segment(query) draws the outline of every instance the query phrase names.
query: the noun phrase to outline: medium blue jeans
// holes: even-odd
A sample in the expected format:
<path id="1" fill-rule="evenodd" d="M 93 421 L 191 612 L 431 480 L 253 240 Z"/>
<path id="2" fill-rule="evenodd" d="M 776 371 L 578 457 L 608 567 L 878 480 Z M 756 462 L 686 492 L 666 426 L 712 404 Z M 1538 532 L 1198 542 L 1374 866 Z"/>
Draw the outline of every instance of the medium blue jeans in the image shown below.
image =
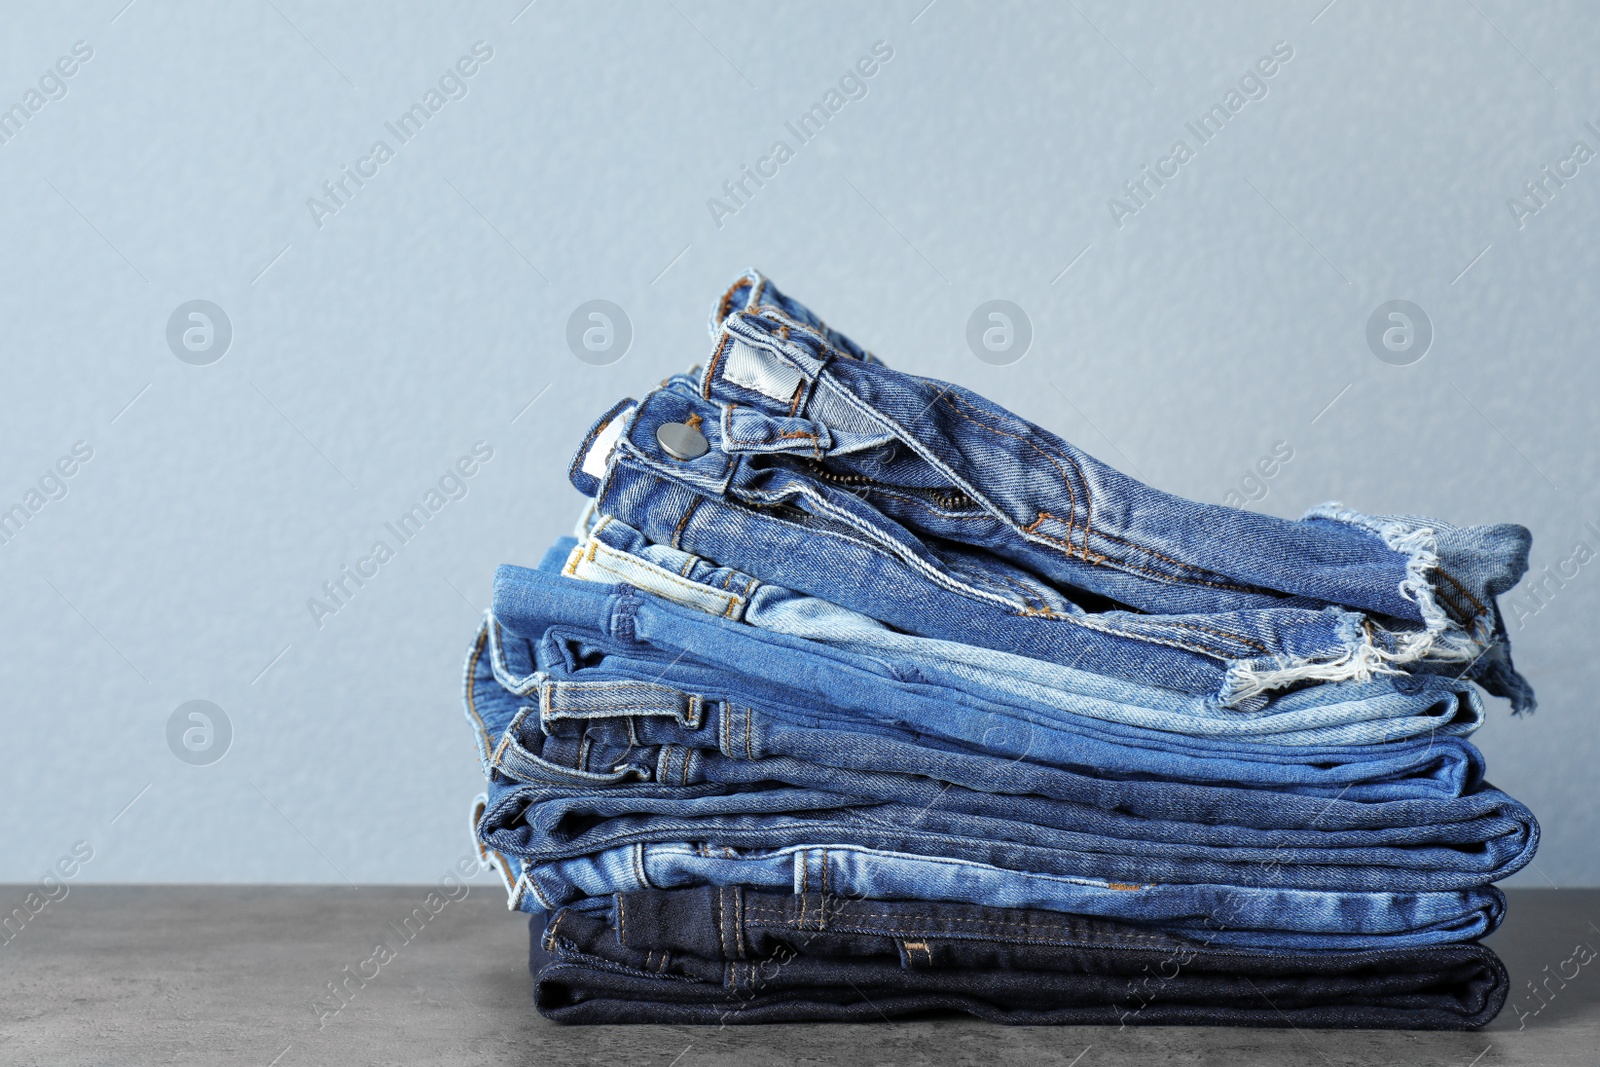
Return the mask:
<path id="1" fill-rule="evenodd" d="M 742 797 L 776 784 L 864 801 L 929 806 L 1068 830 L 1098 823 L 1117 836 L 1136 840 L 1191 839 L 1193 823 L 1275 830 L 1384 830 L 1472 825 L 1503 810 L 1499 794 L 1479 789 L 1462 796 L 1367 801 L 1148 779 L 1120 781 L 947 747 L 921 745 L 856 732 L 796 705 L 778 710 L 737 701 L 728 691 L 688 692 L 626 672 L 619 677 L 587 665 L 575 670 L 549 653 L 530 673 L 540 643 L 508 635 L 492 621 L 483 631 L 470 701 L 488 738 L 497 737 L 485 770 L 531 785 L 604 788 L 653 783 L 662 796 L 695 797 L 713 786 Z M 599 642 L 586 650 L 586 663 L 595 659 Z"/>
<path id="2" fill-rule="evenodd" d="M 579 663 L 596 679 L 650 679 L 685 692 L 713 693 L 733 688 L 729 699 L 761 709 L 791 709 L 795 721 L 928 745 L 943 741 L 946 748 L 1115 778 L 1156 777 L 1170 781 L 1265 787 L 1366 800 L 1464 794 L 1481 780 L 1482 755 L 1454 734 L 1476 727 L 1477 706 L 1469 684 L 1422 676 L 1400 689 L 1388 680 L 1316 686 L 1279 699 L 1255 716 L 1272 726 L 1281 717 L 1303 727 L 1321 722 L 1351 740 L 1423 734 L 1405 743 L 1338 746 L 1272 744 L 1279 734 L 1189 737 L 1116 721 L 1127 708 L 1164 716 L 1174 727 L 1192 718 L 1216 721 L 1202 699 L 1056 668 L 1049 684 L 1015 693 L 977 671 L 941 678 L 932 663 L 832 645 L 746 625 L 634 591 L 638 588 L 566 580 L 547 572 L 505 567 L 498 576 L 496 614 L 503 627 L 549 645 L 544 664 Z M 523 658 L 502 670 L 502 684 L 516 690 L 537 667 L 532 644 L 503 646 Z"/>
<path id="3" fill-rule="evenodd" d="M 1087 671 L 989 649 L 900 633 L 858 612 L 769 584 L 670 547 L 648 543 L 639 533 L 608 515 L 583 519 L 584 542 L 562 539 L 541 563 L 540 570 L 555 569 L 561 546 L 572 546 L 560 561 L 561 573 L 606 584 L 625 584 L 685 607 L 829 646 L 860 661 L 887 664 L 894 677 L 978 695 L 995 702 L 1025 708 L 1060 708 L 1105 721 L 1199 737 L 1256 741 L 1307 749 L 1305 762 L 1321 762 L 1325 755 L 1308 751 L 1332 746 L 1367 745 L 1416 736 L 1465 735 L 1482 721 L 1482 706 L 1471 683 L 1425 675 L 1386 675 L 1364 683 L 1309 685 L 1249 711 L 1223 706 L 1216 700 L 1109 678 Z"/>
<path id="4" fill-rule="evenodd" d="M 638 403 L 626 400 L 601 417 L 580 446 L 571 472 L 574 485 L 649 538 L 865 613 L 913 634 L 952 639 L 1198 693 L 1212 693 L 1237 706 L 1298 682 L 1357 679 L 1404 668 L 1465 671 L 1521 709 L 1532 708 L 1532 692 L 1511 667 L 1505 627 L 1493 600 L 1525 571 L 1529 534 L 1512 524 L 1457 529 L 1426 519 L 1363 515 L 1330 505 L 1297 522 L 1183 500 L 1128 479 L 1047 432 L 956 386 L 915 378 L 842 352 L 822 333 L 768 304 L 727 314 L 701 379 L 676 377 Z M 657 440 L 667 424 L 690 425 L 705 436 L 710 450 L 690 458 L 674 457 Z"/>
<path id="5" fill-rule="evenodd" d="M 478 832 L 496 850 L 538 860 L 564 858 L 637 842 L 712 839 L 734 846 L 769 847 L 833 840 L 910 853 L 958 857 L 1015 869 L 1124 881 L 1189 882 L 1361 890 L 1435 890 L 1463 888 L 1506 876 L 1531 858 L 1538 832 L 1525 808 L 1488 785 L 1453 801 L 1412 800 L 1370 804 L 1287 796 L 1263 804 L 1279 811 L 1286 825 L 1272 828 L 1205 822 L 1237 801 L 1224 791 L 1187 793 L 1168 782 L 1149 782 L 1119 795 L 1100 784 L 1064 776 L 1051 778 L 1051 789 L 1101 790 L 1094 803 L 988 793 L 916 776 L 839 770 L 820 776 L 802 760 L 786 761 L 775 782 L 758 770 L 749 782 L 680 784 L 709 763 L 686 745 L 662 744 L 646 763 L 630 763 L 626 755 L 645 742 L 635 725 L 618 724 L 621 759 L 605 767 L 562 766 L 528 750 L 532 713 L 543 736 L 558 719 L 627 719 L 627 703 L 643 704 L 657 726 L 705 729 L 721 754 L 755 760 L 757 724 L 745 694 L 642 690 L 638 674 L 591 687 L 546 685 L 541 673 L 502 668 L 510 689 L 497 682 L 486 630 L 470 658 L 468 709 L 491 769 L 490 800 Z M 614 641 L 649 640 L 654 612 L 689 614 L 623 589 L 611 589 L 517 568 L 501 568 L 494 611 L 501 625 L 540 645 L 534 661 L 573 670 L 596 658 L 596 634 Z M 773 637 L 701 615 L 687 619 L 693 630 Z M 571 610 L 603 621 L 600 627 L 551 627 L 549 617 Z M 780 666 L 791 686 L 817 672 L 793 656 Z M 727 659 L 703 648 L 697 652 L 727 678 L 738 678 Z M 718 773 L 734 779 L 744 772 L 736 758 L 717 763 Z M 1018 764 L 1015 789 L 1035 770 Z M 1121 811 L 1130 803 L 1167 818 Z M 1415 807 L 1419 818 L 1385 816 Z M 785 777 L 812 781 L 807 787 L 786 784 Z M 592 740 L 566 752 L 582 763 L 581 749 Z"/>
<path id="6" fill-rule="evenodd" d="M 1104 917 L 1154 926 L 1222 946 L 1310 951 L 1413 947 L 1478 939 L 1496 930 L 1504 916 L 1505 897 L 1494 885 L 1444 892 L 1348 892 L 1192 884 L 1124 883 L 1009 870 L 971 861 L 881 851 L 850 844 L 806 844 L 777 849 L 743 849 L 688 841 L 632 845 L 565 860 L 536 863 L 502 855 L 485 858 L 504 876 L 512 909 L 546 913 L 567 906 L 603 911 L 614 892 L 741 884 L 797 893 L 828 891 L 843 898 L 914 899 L 1031 908 Z"/>

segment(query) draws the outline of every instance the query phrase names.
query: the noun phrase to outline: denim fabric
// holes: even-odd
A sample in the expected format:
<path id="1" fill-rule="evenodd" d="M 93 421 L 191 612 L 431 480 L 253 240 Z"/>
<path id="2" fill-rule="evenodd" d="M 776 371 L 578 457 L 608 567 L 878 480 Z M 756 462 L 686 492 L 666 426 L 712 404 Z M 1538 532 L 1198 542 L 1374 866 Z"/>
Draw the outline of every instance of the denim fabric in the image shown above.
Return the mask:
<path id="1" fill-rule="evenodd" d="M 1109 820 L 1133 837 L 1159 835 L 1157 819 L 1271 829 L 1378 829 L 1467 822 L 1495 811 L 1501 802 L 1490 793 L 1374 800 L 1306 795 L 1148 779 L 1122 781 L 973 752 L 862 734 L 799 703 L 784 709 L 756 708 L 727 691 L 687 692 L 631 675 L 597 679 L 589 666 L 573 670 L 561 655 L 510 633 L 491 619 L 480 633 L 468 698 L 484 738 L 485 771 L 533 785 L 596 787 L 655 782 L 659 796 L 697 796 L 705 792 L 691 788 L 711 784 L 739 793 L 767 784 L 783 784 L 872 801 L 931 806 L 1067 829 Z"/>
<path id="2" fill-rule="evenodd" d="M 679 842 L 628 846 L 588 856 L 536 865 L 502 855 L 495 860 L 506 881 L 509 905 L 515 910 L 547 912 L 571 905 L 583 911 L 603 906 L 615 892 L 739 885 L 797 893 L 827 891 L 845 898 L 941 901 L 1069 912 L 1148 925 L 1217 945 L 1263 950 L 1318 951 L 1417 947 L 1477 939 L 1495 931 L 1504 916 L 1505 896 L 1493 886 L 1437 893 L 1358 893 L 1223 886 L 1120 883 L 1007 870 L 969 861 L 886 852 L 845 844 L 813 844 L 773 850 L 735 849 L 704 843 Z"/>
<path id="3" fill-rule="evenodd" d="M 469 657 L 467 709 L 490 774 L 489 805 L 477 828 L 484 842 L 499 851 L 536 860 L 560 859 L 638 842 L 714 839 L 733 846 L 774 847 L 818 841 L 838 841 L 919 854 L 958 857 L 1015 869 L 1123 881 L 1189 882 L 1361 890 L 1448 890 L 1504 877 L 1531 859 L 1538 831 L 1526 809 L 1488 785 L 1453 801 L 1406 800 L 1374 804 L 1296 797 L 1263 800 L 1261 807 L 1281 808 L 1286 826 L 1270 828 L 1209 822 L 1177 800 L 1173 817 L 1151 818 L 1119 810 L 1130 802 L 1156 806 L 1182 788 L 1158 781 L 1133 785 L 1144 799 L 1117 798 L 1116 787 L 1102 782 L 1097 804 L 967 790 L 920 776 L 837 771 L 814 787 L 797 787 L 757 770 L 750 782 L 682 784 L 696 759 L 705 768 L 705 753 L 674 745 L 659 745 L 647 761 L 626 723 L 656 719 L 695 731 L 710 726 L 729 778 L 742 772 L 738 757 L 756 761 L 753 714 L 730 714 L 729 704 L 684 697 L 655 683 L 548 686 L 539 674 L 512 680 L 521 695 L 496 683 L 489 626 Z M 568 747 L 566 768 L 526 748 L 562 719 L 590 728 L 621 727 L 616 762 L 589 764 L 584 740 Z M 1432 821 L 1383 824 L 1389 805 L 1429 812 Z M 601 592 L 595 587 L 529 571 L 573 593 Z M 1208 805 L 1227 804 L 1229 792 L 1196 790 Z M 770 760 L 791 778 L 801 776 L 798 761 Z M 615 721 L 630 702 L 642 714 Z M 1038 772 L 1020 763 L 1013 774 L 1020 779 Z M 1051 781 L 1058 789 L 1076 778 L 1062 774 Z M 537 732 L 523 728 L 532 714 L 541 724 Z M 537 692 L 537 706 L 522 701 Z"/>
<path id="4" fill-rule="evenodd" d="M 923 807 L 779 786 L 742 791 L 703 786 L 669 792 L 648 786 L 615 786 L 605 789 L 525 785 L 496 774 L 490 783 L 488 806 L 477 830 L 484 842 L 498 851 L 537 860 L 561 859 L 640 842 L 710 840 L 736 847 L 776 847 L 820 841 L 836 841 L 916 854 L 967 859 L 1012 869 L 1129 882 L 1201 883 L 1371 891 L 1432 891 L 1465 888 L 1508 877 L 1531 859 L 1535 844 L 1532 821 L 1520 804 L 1492 790 L 1493 813 L 1458 824 L 1347 831 L 1269 830 L 1150 820 L 1146 836 L 1118 836 L 1127 820 L 1092 819 L 1076 830 L 1030 824 L 933 805 Z"/>
<path id="5" fill-rule="evenodd" d="M 1425 733 L 1466 734 L 1482 721 L 1482 706 L 1469 682 L 1427 676 L 1403 675 L 1377 678 L 1369 682 L 1312 685 L 1283 696 L 1251 712 L 1221 706 L 1218 702 L 980 647 L 901 634 L 857 612 L 766 583 L 667 546 L 653 545 L 620 521 L 604 515 L 587 524 L 586 540 L 573 546 L 562 565 L 562 573 L 605 584 L 626 584 L 685 607 L 807 641 L 795 647 L 829 655 L 810 641 L 829 645 L 853 659 L 886 666 L 897 681 L 917 681 L 1023 708 L 1059 708 L 1107 721 L 1200 737 L 1248 739 L 1306 749 L 1302 764 L 1323 759 L 1311 749 L 1382 742 Z M 1441 703 L 1418 715 L 1418 698 L 1430 697 Z M 554 569 L 554 549 L 541 564 L 541 570 Z"/>
<path id="6" fill-rule="evenodd" d="M 1526 570 L 1528 531 L 1511 525 L 1456 529 L 1422 519 L 1365 516 L 1330 506 L 1298 522 L 1194 503 L 1145 487 L 969 392 L 841 355 L 825 336 L 769 306 L 727 315 L 700 382 L 679 376 L 645 398 L 613 407 L 585 438 L 572 467 L 573 484 L 648 537 L 865 613 L 905 630 L 1064 663 L 1089 662 L 1104 673 L 1243 702 L 1300 681 L 1360 679 L 1408 665 L 1435 671 L 1454 664 L 1525 710 L 1533 694 L 1511 668 L 1505 627 L 1493 600 Z M 655 432 L 669 421 L 698 427 L 712 447 L 698 459 L 676 460 L 659 447 Z"/>
<path id="7" fill-rule="evenodd" d="M 1476 729 L 1482 709 L 1469 683 L 1429 677 L 1398 688 L 1389 680 L 1316 686 L 1278 699 L 1256 714 L 1230 713 L 1266 732 L 1217 734 L 1232 725 L 1201 699 L 1082 674 L 1056 678 L 1057 687 L 962 678 L 958 672 L 746 626 L 618 586 L 568 580 L 548 573 L 503 566 L 497 574 L 494 615 L 504 629 L 526 635 L 542 648 L 542 664 L 600 680 L 647 679 L 688 692 L 717 693 L 764 710 L 798 706 L 805 721 L 849 722 L 859 732 L 895 731 L 1010 760 L 1082 769 L 1107 777 L 1155 776 L 1171 780 L 1297 788 L 1336 794 L 1355 783 L 1406 782 L 1367 794 L 1373 798 L 1460 793 L 1473 787 L 1482 773 L 1482 756 L 1455 736 Z M 1197 719 L 1202 738 L 1159 732 L 1121 721 L 1136 716 L 1173 725 Z M 1368 744 L 1284 744 L 1283 737 L 1308 734 Z M 535 668 L 524 664 L 502 676 L 502 683 L 515 690 Z M 1369 742 L 1406 737 L 1412 741 L 1390 746 Z"/>
<path id="8" fill-rule="evenodd" d="M 1149 930 L 1054 913 L 960 905 L 840 899 L 819 894 L 774 894 L 734 889 L 619 894 L 612 919 L 566 910 L 530 927 L 536 1006 L 551 1019 L 573 1022 L 735 1023 L 888 1017 L 951 1009 L 1006 1023 L 1178 1024 L 1439 1029 L 1470 1029 L 1490 1021 L 1503 1004 L 1509 983 L 1503 964 L 1482 945 L 1458 945 L 1388 952 L 1293 954 L 1218 949 Z"/>

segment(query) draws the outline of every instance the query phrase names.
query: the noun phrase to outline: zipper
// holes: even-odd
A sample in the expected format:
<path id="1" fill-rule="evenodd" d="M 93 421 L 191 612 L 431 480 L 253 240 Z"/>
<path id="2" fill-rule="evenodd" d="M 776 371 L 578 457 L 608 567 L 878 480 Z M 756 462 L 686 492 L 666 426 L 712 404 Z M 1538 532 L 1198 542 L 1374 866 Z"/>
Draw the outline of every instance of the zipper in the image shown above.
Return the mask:
<path id="1" fill-rule="evenodd" d="M 916 489 L 889 485 L 861 474 L 843 473 L 830 470 L 817 461 L 805 457 L 802 461 L 808 473 L 822 481 L 842 486 L 891 489 L 902 492 L 925 493 L 940 507 L 946 510 L 972 510 L 979 506 L 969 495 L 956 490 Z"/>

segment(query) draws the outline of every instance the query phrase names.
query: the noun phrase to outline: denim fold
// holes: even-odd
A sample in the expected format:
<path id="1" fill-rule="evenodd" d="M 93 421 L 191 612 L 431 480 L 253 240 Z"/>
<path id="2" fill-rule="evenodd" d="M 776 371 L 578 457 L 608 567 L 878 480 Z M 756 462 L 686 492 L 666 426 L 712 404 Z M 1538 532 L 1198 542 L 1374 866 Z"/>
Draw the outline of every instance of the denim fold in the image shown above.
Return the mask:
<path id="1" fill-rule="evenodd" d="M 554 1020 L 589 1023 L 731 1024 L 788 1021 L 848 1021 L 956 1011 L 1007 1024 L 1214 1025 L 1349 1028 L 1467 1029 L 1483 1025 L 1501 1008 L 1510 985 L 1504 967 L 1491 951 L 1475 944 L 1359 953 L 1259 953 L 1225 949 L 1136 927 L 1055 913 L 976 906 L 839 898 L 824 893 L 782 894 L 726 888 L 617 894 L 610 915 L 564 911 L 530 921 L 530 959 L 537 1010 Z"/>

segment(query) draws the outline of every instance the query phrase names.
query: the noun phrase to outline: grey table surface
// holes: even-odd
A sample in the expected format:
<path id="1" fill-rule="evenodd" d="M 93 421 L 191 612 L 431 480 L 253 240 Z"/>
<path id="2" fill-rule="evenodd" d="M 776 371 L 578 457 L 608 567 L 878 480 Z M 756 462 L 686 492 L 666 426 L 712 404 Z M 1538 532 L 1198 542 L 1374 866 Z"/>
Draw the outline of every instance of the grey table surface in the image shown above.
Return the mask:
<path id="1" fill-rule="evenodd" d="M 531 1007 L 525 916 L 505 912 L 498 890 L 477 886 L 403 939 L 392 926 L 421 905 L 432 887 L 353 887 L 77 886 L 8 933 L 0 952 L 0 1063 L 33 1065 L 182 1064 L 300 1067 L 315 1064 L 591 1064 L 678 1067 L 819 1063 L 928 1064 L 1020 1063 L 1084 1067 L 1106 1064 L 1299 1064 L 1497 1067 L 1507 1064 L 1596 1065 L 1600 1059 L 1600 890 L 1513 890 L 1507 921 L 1489 942 L 1508 964 L 1514 987 L 1506 1008 L 1490 1028 L 1471 1033 L 1154 1028 L 1008 1028 L 960 1018 L 872 1025 L 785 1025 L 758 1027 L 561 1027 L 540 1019 Z M 379 940 L 399 949 L 335 1014 L 326 985 L 369 958 Z M 5 887 L 3 900 L 22 899 L 31 887 Z"/>

